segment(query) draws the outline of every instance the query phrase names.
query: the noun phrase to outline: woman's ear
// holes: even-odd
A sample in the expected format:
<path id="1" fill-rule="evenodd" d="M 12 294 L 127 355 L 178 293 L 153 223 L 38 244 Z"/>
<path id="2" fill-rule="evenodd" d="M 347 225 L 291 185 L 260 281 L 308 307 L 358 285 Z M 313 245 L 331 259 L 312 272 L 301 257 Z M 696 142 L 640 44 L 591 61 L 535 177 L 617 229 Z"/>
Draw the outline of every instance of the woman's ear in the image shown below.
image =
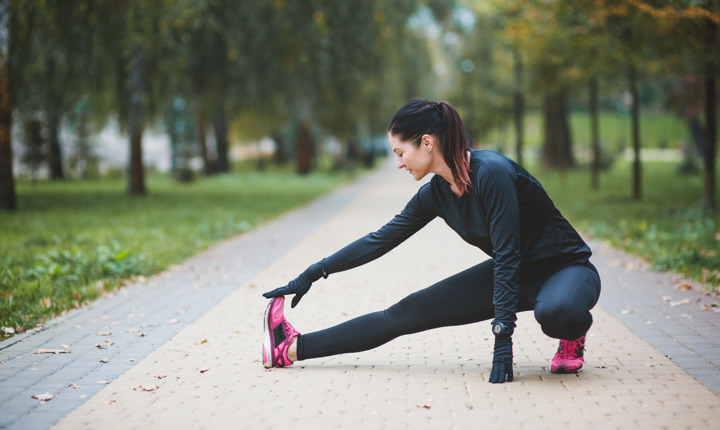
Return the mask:
<path id="1" fill-rule="evenodd" d="M 424 134 L 421 138 L 421 144 L 423 148 L 430 152 L 432 151 L 434 146 L 435 140 L 433 136 L 428 134 Z"/>

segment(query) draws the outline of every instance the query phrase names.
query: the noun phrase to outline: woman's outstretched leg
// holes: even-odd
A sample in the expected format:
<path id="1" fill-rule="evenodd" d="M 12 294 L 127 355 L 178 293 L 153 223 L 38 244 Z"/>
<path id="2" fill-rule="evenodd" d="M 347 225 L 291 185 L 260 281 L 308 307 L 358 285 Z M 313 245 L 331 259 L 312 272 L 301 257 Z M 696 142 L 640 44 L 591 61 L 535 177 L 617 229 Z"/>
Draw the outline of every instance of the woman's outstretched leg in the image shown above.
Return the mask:
<path id="1" fill-rule="evenodd" d="M 492 318 L 493 314 L 492 298 L 493 286 L 493 260 L 489 260 L 410 295 L 386 310 L 367 314 L 321 331 L 300 335 L 297 339 L 297 359 L 301 360 L 372 349 L 400 336 L 440 327 L 467 324 Z"/>

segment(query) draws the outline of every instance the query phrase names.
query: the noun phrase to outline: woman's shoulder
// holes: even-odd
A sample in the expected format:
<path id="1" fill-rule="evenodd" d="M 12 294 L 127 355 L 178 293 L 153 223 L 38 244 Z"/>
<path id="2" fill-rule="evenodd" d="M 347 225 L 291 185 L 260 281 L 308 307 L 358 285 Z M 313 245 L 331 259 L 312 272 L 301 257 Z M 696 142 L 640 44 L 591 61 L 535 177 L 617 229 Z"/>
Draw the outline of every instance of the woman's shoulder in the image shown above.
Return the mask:
<path id="1" fill-rule="evenodd" d="M 420 210 L 427 213 L 435 214 L 437 211 L 437 201 L 436 203 L 437 183 L 436 185 L 432 179 L 430 181 L 422 185 L 420 188 L 407 204 L 406 209 Z"/>
<path id="2" fill-rule="evenodd" d="M 516 170 L 514 167 L 514 162 L 504 155 L 496 151 L 490 150 L 473 150 L 471 152 L 471 171 L 477 176 L 489 175 L 494 176 L 503 173 L 513 174 Z"/>

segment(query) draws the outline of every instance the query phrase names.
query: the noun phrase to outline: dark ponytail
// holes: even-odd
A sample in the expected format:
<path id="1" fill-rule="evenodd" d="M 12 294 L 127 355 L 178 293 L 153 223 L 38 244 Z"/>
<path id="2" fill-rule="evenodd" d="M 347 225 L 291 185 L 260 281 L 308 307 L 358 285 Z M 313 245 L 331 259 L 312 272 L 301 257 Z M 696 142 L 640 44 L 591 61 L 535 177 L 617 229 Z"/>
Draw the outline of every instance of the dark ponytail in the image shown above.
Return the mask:
<path id="1" fill-rule="evenodd" d="M 421 99 L 413 99 L 407 103 L 395 113 L 388 126 L 388 132 L 404 141 L 411 142 L 416 146 L 420 145 L 422 136 L 426 134 L 438 136 L 441 142 L 441 151 L 444 159 L 450 168 L 456 185 L 461 194 L 465 194 L 470 186 L 469 168 L 469 162 L 466 154 L 467 150 L 467 136 L 461 119 L 456 109 L 449 102 L 433 102 Z"/>

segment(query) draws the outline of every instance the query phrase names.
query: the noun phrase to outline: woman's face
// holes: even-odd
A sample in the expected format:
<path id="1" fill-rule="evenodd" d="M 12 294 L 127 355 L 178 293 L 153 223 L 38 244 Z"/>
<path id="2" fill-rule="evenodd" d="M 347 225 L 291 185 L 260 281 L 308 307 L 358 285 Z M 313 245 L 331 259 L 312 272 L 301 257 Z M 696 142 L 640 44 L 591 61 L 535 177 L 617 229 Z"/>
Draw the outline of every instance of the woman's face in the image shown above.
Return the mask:
<path id="1" fill-rule="evenodd" d="M 430 172 L 430 167 L 432 163 L 432 139 L 427 134 L 422 137 L 420 146 L 416 146 L 412 143 L 407 141 L 401 141 L 399 137 L 389 133 L 388 135 L 391 147 L 397 158 L 397 165 L 398 169 L 405 169 L 411 174 L 416 181 L 423 179 Z"/>

